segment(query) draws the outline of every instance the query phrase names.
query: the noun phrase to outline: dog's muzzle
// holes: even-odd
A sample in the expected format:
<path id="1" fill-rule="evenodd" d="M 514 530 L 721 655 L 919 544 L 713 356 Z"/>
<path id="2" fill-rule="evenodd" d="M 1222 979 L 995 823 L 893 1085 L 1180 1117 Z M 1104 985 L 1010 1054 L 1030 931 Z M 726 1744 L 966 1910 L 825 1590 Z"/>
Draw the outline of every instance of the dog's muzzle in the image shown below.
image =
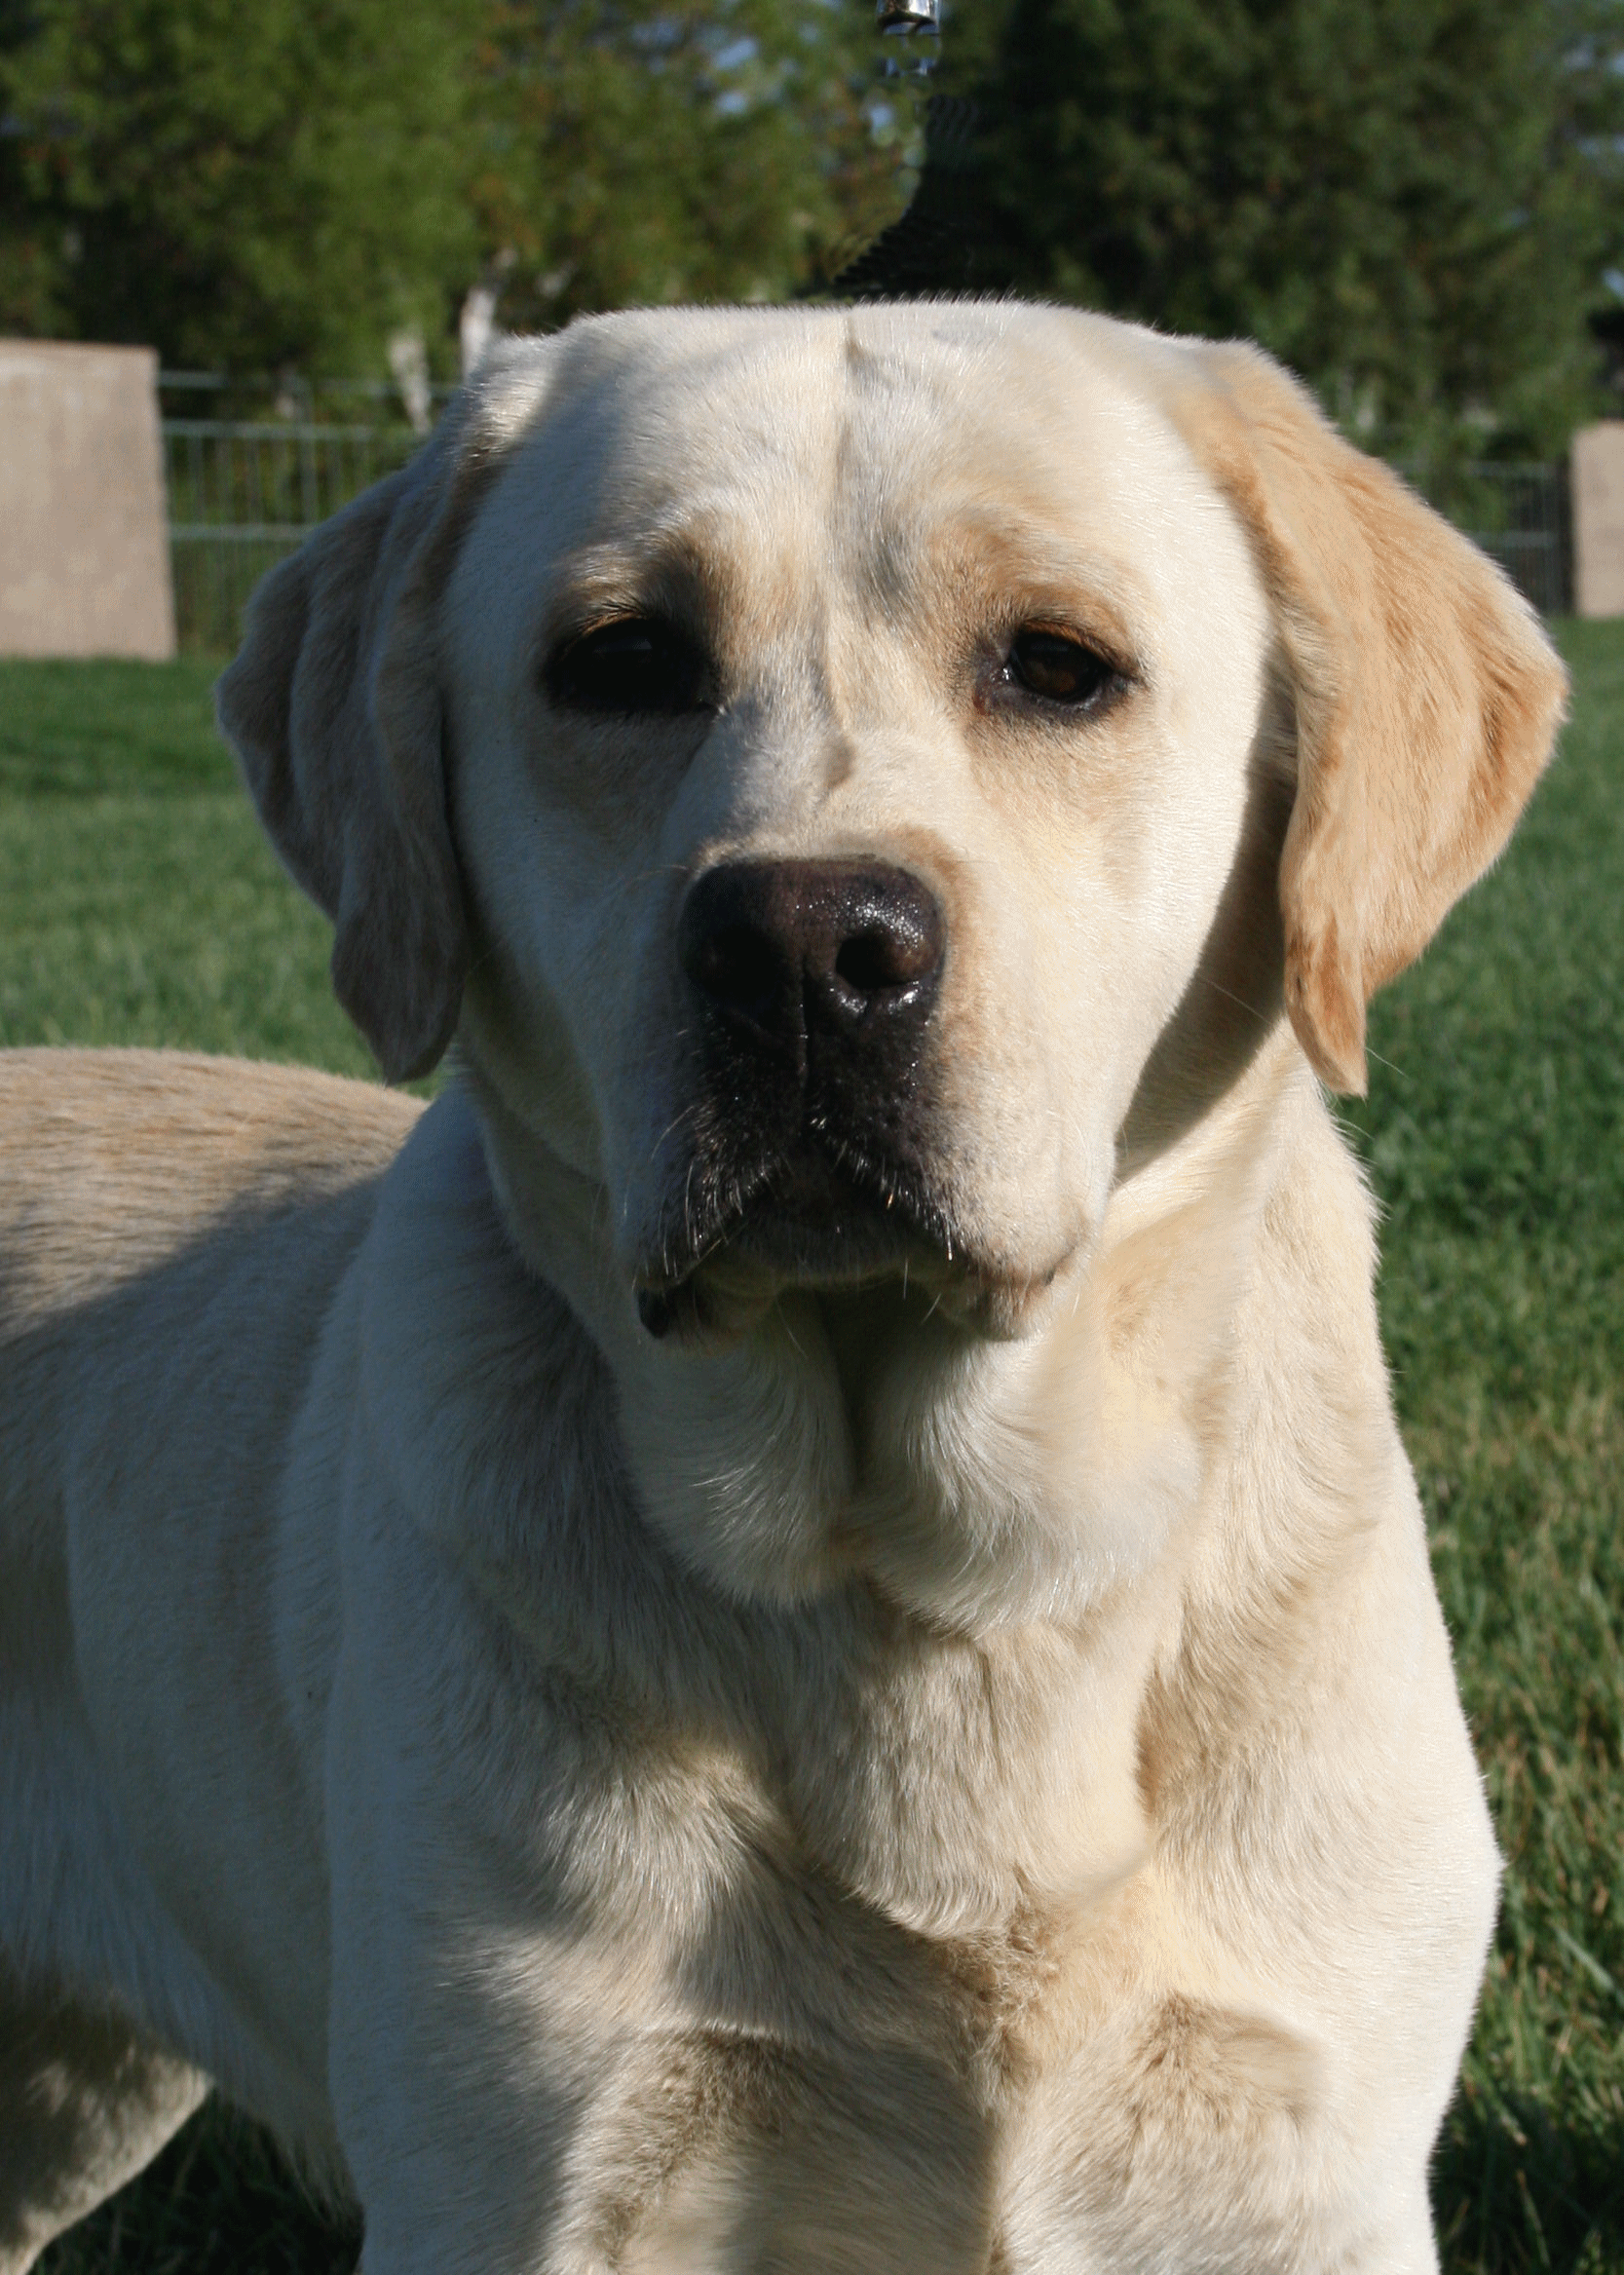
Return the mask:
<path id="1" fill-rule="evenodd" d="M 929 1033 L 948 950 L 943 913 L 928 887 L 905 869 L 877 860 L 742 861 L 720 863 L 695 880 L 681 908 L 676 941 L 698 1040 L 692 1155 L 683 1173 L 682 1223 L 669 1228 L 660 1278 L 666 1290 L 684 1279 L 723 1238 L 761 1264 L 795 1274 L 845 1276 L 896 1258 L 906 1241 L 952 1249 L 952 1229 L 929 1173 L 930 1134 L 925 1074 Z"/>

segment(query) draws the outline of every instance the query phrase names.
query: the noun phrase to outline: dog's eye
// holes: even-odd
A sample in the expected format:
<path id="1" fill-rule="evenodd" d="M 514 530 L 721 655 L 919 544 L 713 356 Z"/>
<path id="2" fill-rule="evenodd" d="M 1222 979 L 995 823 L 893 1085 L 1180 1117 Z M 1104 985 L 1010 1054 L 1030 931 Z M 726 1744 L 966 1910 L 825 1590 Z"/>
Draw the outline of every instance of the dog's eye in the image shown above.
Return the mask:
<path id="1" fill-rule="evenodd" d="M 1059 633 L 1031 628 L 1021 631 L 1012 642 L 1001 674 L 1003 681 L 1046 701 L 1074 708 L 1087 707 L 1111 688 L 1119 675 L 1115 666 L 1106 658 L 1077 639 Z"/>
<path id="2" fill-rule="evenodd" d="M 569 707 L 626 715 L 679 715 L 706 707 L 710 691 L 710 666 L 704 655 L 680 629 L 662 618 L 621 618 L 565 642 L 549 661 L 545 675 L 548 692 L 555 702 Z"/>

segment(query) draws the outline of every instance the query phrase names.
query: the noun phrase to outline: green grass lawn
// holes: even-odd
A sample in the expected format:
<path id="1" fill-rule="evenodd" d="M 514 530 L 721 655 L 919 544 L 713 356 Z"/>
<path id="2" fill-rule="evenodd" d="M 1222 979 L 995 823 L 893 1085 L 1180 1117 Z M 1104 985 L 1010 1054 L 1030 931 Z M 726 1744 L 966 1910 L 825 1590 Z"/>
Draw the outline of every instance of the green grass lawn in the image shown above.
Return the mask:
<path id="1" fill-rule="evenodd" d="M 1433 1526 L 1435 1568 L 1508 1869 L 1501 1921 L 1475 2038 L 1437 2161 L 1435 2198 L 1449 2275 L 1536 2269 L 1624 2275 L 1624 625 L 1566 628 L 1576 698 L 1562 755 L 1502 865 L 1452 919 L 1436 946 L 1374 1007 L 1372 1097 L 1344 1118 L 1386 1209 L 1381 1306 L 1401 1414 Z M 251 1052 L 365 1073 L 369 1060 L 326 992 L 326 926 L 300 901 L 265 849 L 209 726 L 207 666 L 0 664 L 0 1043 L 138 1043 Z M 187 2129 L 147 2177 L 47 2256 L 49 2275 L 221 2275 L 353 2265 L 355 2237 L 321 2222 L 247 2128 L 212 2109 Z"/>
<path id="2" fill-rule="evenodd" d="M 332 1000 L 326 978 L 329 928 L 287 883 L 260 832 L 212 724 L 210 686 L 218 665 L 189 661 L 170 665 L 0 663 L 0 1042 L 164 1044 L 305 1061 L 359 1075 L 373 1071 L 369 1054 Z"/>

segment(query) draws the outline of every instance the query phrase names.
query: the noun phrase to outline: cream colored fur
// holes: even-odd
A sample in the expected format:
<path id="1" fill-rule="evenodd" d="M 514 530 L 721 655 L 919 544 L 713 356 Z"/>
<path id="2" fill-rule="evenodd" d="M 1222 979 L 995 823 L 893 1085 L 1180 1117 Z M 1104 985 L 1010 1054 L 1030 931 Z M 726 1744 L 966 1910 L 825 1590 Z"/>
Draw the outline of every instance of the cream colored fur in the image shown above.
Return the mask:
<path id="1" fill-rule="evenodd" d="M 1350 452 L 1267 360 L 1038 308 L 926 303 L 904 309 L 626 315 L 500 352 L 415 464 L 331 523 L 263 588 L 220 711 L 279 851 L 336 922 L 334 984 L 397 1078 L 455 1046 L 455 1080 L 432 1108 L 310 1074 L 164 1055 L 22 1051 L 0 1063 L 0 2267 L 8 2274 L 148 2157 L 214 2079 L 364 2208 L 366 2275 L 1411 2275 L 1435 2266 L 1425 2178 L 1488 1946 L 1497 1867 L 1377 1338 L 1371 1204 L 1314 1080 L 1361 1084 L 1365 1004 L 1498 850 L 1550 747 L 1563 681 L 1534 621 L 1493 570 L 1383 472 Z M 683 885 L 721 853 L 884 856 L 925 879 L 945 910 L 939 1174 L 963 1244 L 861 1289 L 787 1285 L 723 1252 L 704 1265 L 707 1330 L 654 1340 L 632 1298 L 680 1207 L 683 1004 L 673 937 Z M 557 712 L 539 669 L 561 626 L 658 605 L 699 626 L 726 697 L 716 714 L 635 720 Z M 979 703 L 975 671 L 1027 623 L 1067 625 L 1122 659 L 1121 699 L 1059 725 Z"/>

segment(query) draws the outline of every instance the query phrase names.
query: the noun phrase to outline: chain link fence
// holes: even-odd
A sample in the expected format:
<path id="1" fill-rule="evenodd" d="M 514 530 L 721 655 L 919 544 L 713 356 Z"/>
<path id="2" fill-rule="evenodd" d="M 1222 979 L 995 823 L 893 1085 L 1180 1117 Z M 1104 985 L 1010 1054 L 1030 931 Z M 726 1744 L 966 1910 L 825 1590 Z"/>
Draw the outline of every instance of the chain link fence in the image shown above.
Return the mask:
<path id="1" fill-rule="evenodd" d="M 296 382 L 260 384 L 254 416 L 224 415 L 253 401 L 247 391 L 210 374 L 161 374 L 172 571 L 178 641 L 184 651 L 226 656 L 238 645 L 246 599 L 263 573 L 299 545 L 310 530 L 378 478 L 403 465 L 423 439 L 400 412 L 398 395 L 385 383 L 338 383 L 316 390 Z M 1558 464 L 1483 464 L 1459 466 L 1444 480 L 1422 483 L 1438 506 L 1500 563 L 1536 608 L 1549 617 L 1571 608 L 1571 558 L 1566 469 Z"/>

